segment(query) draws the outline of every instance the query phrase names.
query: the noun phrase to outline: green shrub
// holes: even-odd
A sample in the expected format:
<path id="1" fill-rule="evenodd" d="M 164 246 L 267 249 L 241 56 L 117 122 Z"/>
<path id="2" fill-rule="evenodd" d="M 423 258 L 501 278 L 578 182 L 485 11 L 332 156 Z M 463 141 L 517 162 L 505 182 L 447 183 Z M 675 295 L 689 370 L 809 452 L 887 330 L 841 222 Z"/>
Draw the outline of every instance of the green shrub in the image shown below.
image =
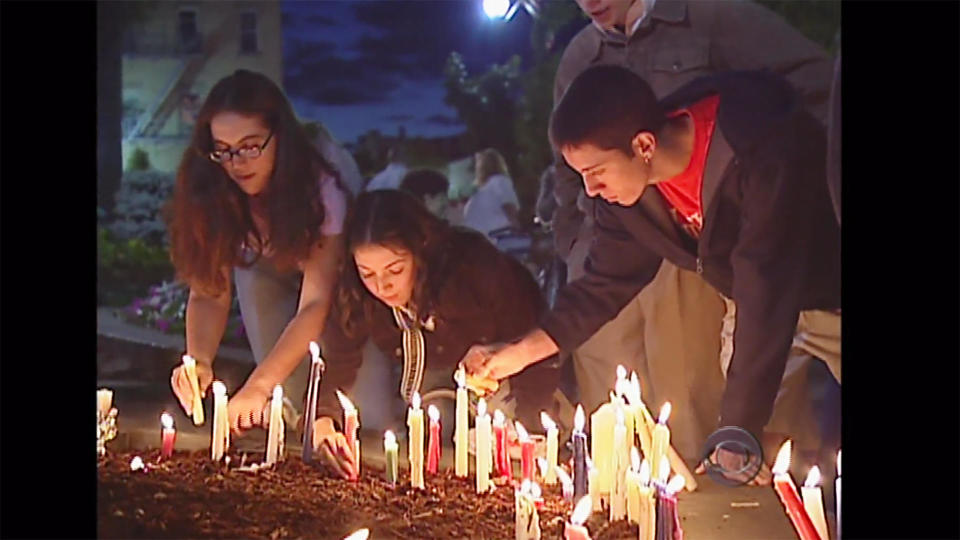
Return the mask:
<path id="1" fill-rule="evenodd" d="M 134 149 L 128 160 L 126 169 L 133 171 L 144 171 L 150 169 L 149 155 L 146 151 L 138 147 Z"/>
<path id="2" fill-rule="evenodd" d="M 139 238 L 127 239 L 117 239 L 107 228 L 99 227 L 98 232 L 97 289 L 98 305 L 119 306 L 128 304 L 139 294 L 148 289 L 151 284 L 173 279 L 174 273 L 166 248 L 152 245 Z"/>

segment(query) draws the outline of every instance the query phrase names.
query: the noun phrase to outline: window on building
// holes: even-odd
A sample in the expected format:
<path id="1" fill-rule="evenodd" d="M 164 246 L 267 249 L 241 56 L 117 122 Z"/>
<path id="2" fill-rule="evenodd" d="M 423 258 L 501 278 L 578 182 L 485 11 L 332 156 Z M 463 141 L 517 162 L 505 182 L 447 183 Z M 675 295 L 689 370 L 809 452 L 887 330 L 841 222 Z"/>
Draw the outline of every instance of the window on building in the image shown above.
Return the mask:
<path id="1" fill-rule="evenodd" d="M 195 10 L 181 10 L 178 15 L 178 32 L 181 50 L 185 53 L 198 53 L 201 49 L 201 42 L 197 24 L 197 15 Z"/>
<path id="2" fill-rule="evenodd" d="M 256 13 L 250 12 L 241 13 L 240 36 L 240 52 L 246 54 L 254 54 L 258 52 L 257 29 L 257 20 Z"/>

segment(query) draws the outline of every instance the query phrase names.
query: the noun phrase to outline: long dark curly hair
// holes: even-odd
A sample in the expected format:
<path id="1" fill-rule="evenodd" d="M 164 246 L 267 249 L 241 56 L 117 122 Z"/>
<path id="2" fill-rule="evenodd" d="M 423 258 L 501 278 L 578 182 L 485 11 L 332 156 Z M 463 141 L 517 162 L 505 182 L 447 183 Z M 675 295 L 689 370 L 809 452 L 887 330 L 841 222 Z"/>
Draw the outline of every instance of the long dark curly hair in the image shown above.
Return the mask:
<path id="1" fill-rule="evenodd" d="M 214 147 L 210 125 L 213 117 L 226 111 L 247 115 L 259 115 L 272 131 L 277 154 L 268 190 L 263 194 L 268 231 L 264 231 L 278 267 L 287 270 L 307 257 L 312 246 L 320 243 L 321 225 L 325 217 L 318 180 L 324 174 L 332 176 L 340 186 L 338 173 L 322 156 L 311 142 L 280 88 L 265 75 L 245 70 L 238 70 L 215 84 L 199 111 L 190 144 L 184 153 L 178 169 L 173 196 L 166 213 L 171 244 L 171 257 L 180 280 L 215 295 L 224 291 L 227 284 L 221 268 L 252 265 L 254 261 L 244 261 L 241 248 L 245 240 L 253 238 L 252 246 L 262 247 L 265 242 L 252 219 L 249 198 L 230 178 L 225 170 L 206 156 Z"/>
<path id="2" fill-rule="evenodd" d="M 431 312 L 439 292 L 456 258 L 456 249 L 452 249 L 450 240 L 462 231 L 450 227 L 447 222 L 435 216 L 414 196 L 398 190 L 378 190 L 364 193 L 358 197 L 348 218 L 345 237 L 346 263 L 338 288 L 337 300 L 341 315 L 341 325 L 351 335 L 362 320 L 371 320 L 374 308 L 381 304 L 364 286 L 353 258 L 354 249 L 365 245 L 376 244 L 391 248 L 409 250 L 413 256 L 415 273 L 414 286 L 409 305 L 420 318 Z"/>

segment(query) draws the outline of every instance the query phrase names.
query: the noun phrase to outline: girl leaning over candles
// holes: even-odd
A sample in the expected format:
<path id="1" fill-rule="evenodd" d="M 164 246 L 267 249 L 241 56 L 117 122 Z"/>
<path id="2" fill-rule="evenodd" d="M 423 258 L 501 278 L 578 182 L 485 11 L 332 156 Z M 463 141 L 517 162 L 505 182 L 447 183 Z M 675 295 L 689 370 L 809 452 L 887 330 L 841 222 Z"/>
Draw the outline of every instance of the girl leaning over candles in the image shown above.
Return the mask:
<path id="1" fill-rule="evenodd" d="M 488 343 L 514 339 L 534 325 L 545 304 L 530 272 L 519 262 L 498 250 L 479 232 L 453 227 L 435 216 L 417 199 L 399 190 L 377 190 L 360 195 L 346 224 L 346 263 L 324 337 L 324 358 L 328 364 L 320 392 L 313 441 L 321 461 L 343 477 L 355 477 L 354 460 L 342 434 L 335 429 L 343 413 L 334 392 L 338 388 L 353 396 L 380 392 L 375 400 L 390 415 L 399 416 L 415 390 L 427 396 L 437 389 L 456 389 L 452 375 L 473 341 Z M 560 372 L 546 362 L 513 379 L 489 400 L 492 406 L 535 426 L 541 408 L 550 411 Z M 363 345 L 369 339 L 401 371 L 400 380 L 392 379 L 389 398 L 378 388 L 353 388 L 363 357 Z M 439 402 L 445 431 L 453 429 L 453 400 Z"/>
<path id="2" fill-rule="evenodd" d="M 264 423 L 263 414 L 275 384 L 285 384 L 285 395 L 300 397 L 306 386 L 306 350 L 325 325 L 342 253 L 341 231 L 348 199 L 333 168 L 312 145 L 282 91 L 267 76 L 241 69 L 219 81 L 211 90 L 199 112 L 192 138 L 179 166 L 172 203 L 168 213 L 172 259 L 179 277 L 191 287 L 186 310 L 186 353 L 195 358 L 201 393 L 205 393 L 213 378 L 213 361 L 225 329 L 231 302 L 232 277 L 235 281 L 242 318 L 258 367 L 229 401 L 228 419 L 235 433 Z M 181 366 L 172 372 L 171 386 L 188 415 L 193 401 L 190 385 Z"/>

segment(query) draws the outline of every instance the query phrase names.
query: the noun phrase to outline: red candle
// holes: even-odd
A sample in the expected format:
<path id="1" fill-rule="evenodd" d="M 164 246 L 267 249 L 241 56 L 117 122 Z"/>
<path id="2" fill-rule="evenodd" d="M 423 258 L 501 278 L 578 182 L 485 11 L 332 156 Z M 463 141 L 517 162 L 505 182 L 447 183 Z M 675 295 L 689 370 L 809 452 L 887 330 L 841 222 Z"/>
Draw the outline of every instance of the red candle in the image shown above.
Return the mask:
<path id="1" fill-rule="evenodd" d="M 564 532 L 564 540 L 591 540 L 588 530 L 583 524 L 589 516 L 592 510 L 592 501 L 588 495 L 581 498 L 577 504 L 572 514 L 569 522 L 565 523 Z"/>
<path id="2" fill-rule="evenodd" d="M 512 468 L 510 464 L 505 426 L 505 417 L 498 408 L 494 413 L 492 425 L 495 438 L 494 452 L 495 456 L 495 471 L 498 476 L 508 478 L 512 476 Z"/>
<path id="3" fill-rule="evenodd" d="M 176 432 L 173 426 L 173 420 L 172 416 L 165 412 L 161 416 L 162 429 L 161 446 L 161 457 L 165 458 L 169 458 L 172 454 L 175 442 Z"/>
<path id="4" fill-rule="evenodd" d="M 433 474 L 437 474 L 441 452 L 440 443 L 440 432 L 439 411 L 434 405 L 430 405 L 428 409 L 429 423 L 429 435 L 427 465 L 427 472 Z"/>
<path id="5" fill-rule="evenodd" d="M 515 425 L 521 447 L 521 462 L 522 480 L 528 480 L 532 482 L 534 478 L 534 461 L 533 457 L 534 443 L 529 436 L 523 425 L 518 420 Z"/>
<path id="6" fill-rule="evenodd" d="M 772 471 L 774 475 L 773 485 L 776 492 L 785 508 L 789 518 L 801 540 L 821 540 L 805 509 L 794 484 L 788 472 L 790 459 L 791 441 L 787 440 L 781 448 L 778 454 Z"/>

